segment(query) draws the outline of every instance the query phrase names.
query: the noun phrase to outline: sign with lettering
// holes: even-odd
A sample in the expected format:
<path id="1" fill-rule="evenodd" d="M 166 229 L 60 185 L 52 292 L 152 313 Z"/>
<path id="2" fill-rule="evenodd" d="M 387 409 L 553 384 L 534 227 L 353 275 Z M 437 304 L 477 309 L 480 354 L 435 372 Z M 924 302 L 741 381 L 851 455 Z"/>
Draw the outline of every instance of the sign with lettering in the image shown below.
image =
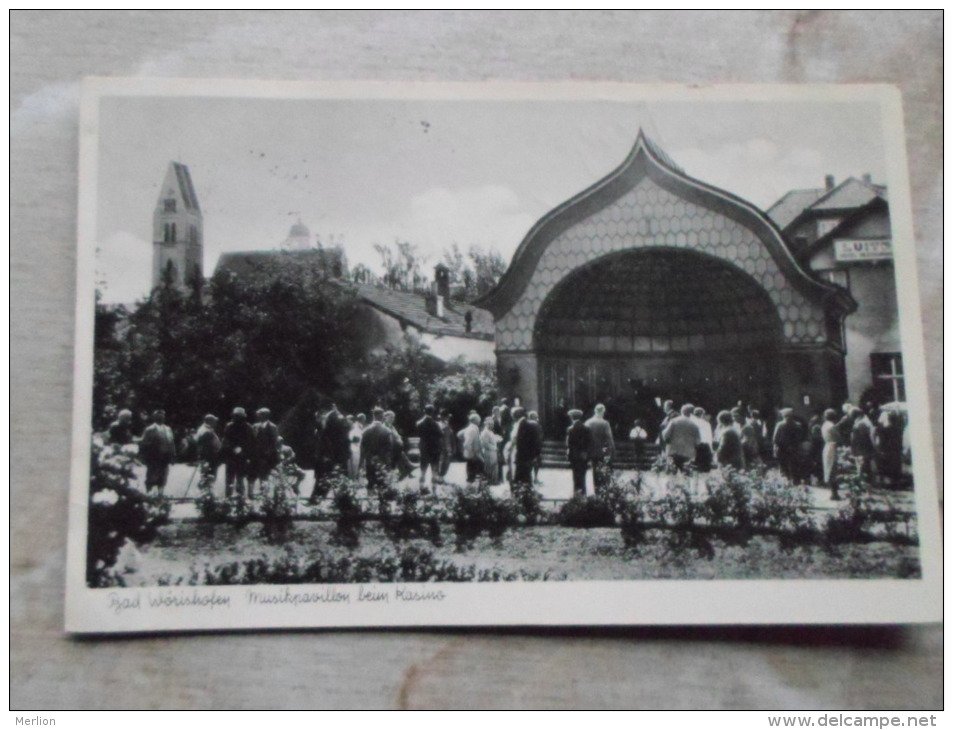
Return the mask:
<path id="1" fill-rule="evenodd" d="M 893 259 L 891 239 L 836 239 L 835 244 L 835 258 L 839 261 L 888 260 Z"/>

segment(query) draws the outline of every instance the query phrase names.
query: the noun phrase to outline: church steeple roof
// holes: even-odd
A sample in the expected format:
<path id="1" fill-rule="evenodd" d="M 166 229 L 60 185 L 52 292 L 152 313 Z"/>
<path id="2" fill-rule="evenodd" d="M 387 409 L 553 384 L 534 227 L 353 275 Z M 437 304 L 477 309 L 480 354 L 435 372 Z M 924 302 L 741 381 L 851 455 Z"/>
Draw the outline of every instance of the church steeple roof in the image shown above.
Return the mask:
<path id="1" fill-rule="evenodd" d="M 186 210 L 200 214 L 201 211 L 188 166 L 179 162 L 172 161 L 160 194 L 160 200 L 167 198 L 168 188 L 173 187 L 178 193 Z"/>

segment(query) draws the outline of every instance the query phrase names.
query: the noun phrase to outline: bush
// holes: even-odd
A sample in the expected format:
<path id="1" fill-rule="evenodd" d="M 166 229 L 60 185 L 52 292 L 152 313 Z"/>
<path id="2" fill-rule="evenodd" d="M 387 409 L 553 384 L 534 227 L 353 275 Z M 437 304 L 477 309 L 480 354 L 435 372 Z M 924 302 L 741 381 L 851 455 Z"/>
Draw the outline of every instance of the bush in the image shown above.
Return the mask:
<path id="1" fill-rule="evenodd" d="M 494 498 L 485 483 L 481 481 L 475 485 L 464 487 L 455 487 L 450 509 L 450 514 L 455 533 L 457 550 L 462 551 L 472 546 L 478 537 L 487 534 L 494 543 L 499 544 L 506 530 L 518 523 L 518 510 L 512 500 L 503 500 Z"/>
<path id="2" fill-rule="evenodd" d="M 443 510 L 430 494 L 426 494 L 421 490 L 409 490 L 395 493 L 392 500 L 382 500 L 380 518 L 385 535 L 395 543 L 413 539 L 425 539 L 438 548 L 444 544 L 441 535 L 440 521 L 445 515 Z"/>
<path id="3" fill-rule="evenodd" d="M 286 542 L 290 533 L 293 529 L 293 521 L 296 508 L 296 502 L 294 497 L 289 497 L 289 491 L 277 477 L 266 487 L 262 487 L 262 493 L 259 499 L 262 528 L 262 533 L 268 542 L 280 544 Z"/>
<path id="4" fill-rule="evenodd" d="M 557 522 L 560 526 L 579 528 L 614 527 L 617 521 L 615 511 L 601 497 L 576 495 L 562 506 L 557 515 Z"/>
<path id="5" fill-rule="evenodd" d="M 124 447 L 112 444 L 105 444 L 99 435 L 94 435 L 91 442 L 90 492 L 88 508 L 86 579 L 89 587 L 102 587 L 123 584 L 123 579 L 114 570 L 120 550 L 128 540 L 139 546 L 149 543 L 157 537 L 159 528 L 168 523 L 171 505 L 167 498 L 147 496 L 134 487 L 136 476 L 134 469 L 136 450 L 134 446 Z"/>
<path id="6" fill-rule="evenodd" d="M 331 536 L 332 543 L 351 549 L 355 549 L 359 546 L 361 533 L 366 516 L 361 500 L 356 496 L 356 484 L 345 476 L 339 476 L 334 481 L 333 503 L 335 511 L 335 526 Z"/>
<path id="7" fill-rule="evenodd" d="M 543 516 L 542 503 L 542 496 L 532 483 L 516 483 L 511 486 L 512 498 L 512 504 L 516 511 L 516 519 L 519 524 L 530 526 L 539 524 Z"/>
<path id="8" fill-rule="evenodd" d="M 253 499 L 240 496 L 233 499 L 217 499 L 209 489 L 203 489 L 196 503 L 198 509 L 200 521 L 208 525 L 229 524 L 240 530 L 252 522 L 261 522 L 261 533 L 269 543 L 282 543 L 287 541 L 289 534 L 293 529 L 296 502 L 282 482 L 273 477 Z"/>
<path id="9" fill-rule="evenodd" d="M 883 535 L 888 541 L 900 544 L 914 545 L 918 543 L 917 538 L 909 535 L 909 522 L 915 516 L 898 508 L 889 493 L 881 491 L 873 492 L 865 480 L 858 474 L 845 449 L 841 452 L 835 475 L 835 483 L 844 503 L 836 513 L 827 517 L 824 534 L 828 546 L 851 542 L 867 542 L 877 539 L 874 532 L 878 525 L 882 526 Z M 902 522 L 906 529 L 902 535 L 898 529 Z"/>

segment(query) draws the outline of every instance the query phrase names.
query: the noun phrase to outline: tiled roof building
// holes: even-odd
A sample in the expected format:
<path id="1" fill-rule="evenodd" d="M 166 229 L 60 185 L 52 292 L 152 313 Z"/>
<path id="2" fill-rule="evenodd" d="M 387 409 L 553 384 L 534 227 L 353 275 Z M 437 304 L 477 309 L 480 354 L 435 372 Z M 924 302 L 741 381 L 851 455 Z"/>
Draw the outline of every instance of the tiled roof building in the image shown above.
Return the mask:
<path id="1" fill-rule="evenodd" d="M 347 281 L 347 265 L 342 249 L 335 247 L 324 249 L 305 249 L 289 248 L 284 250 L 229 252 L 222 254 L 216 267 L 216 272 L 229 271 L 241 277 L 252 276 L 281 257 L 289 257 L 298 261 L 314 260 L 343 286 L 351 287 L 368 308 L 373 320 L 369 325 L 377 337 L 374 348 L 398 344 L 406 332 L 411 332 L 421 339 L 436 357 L 446 360 L 462 357 L 470 361 L 486 362 L 494 360 L 492 315 L 484 309 L 452 300 L 445 279 L 442 286 L 438 270 L 432 293 L 403 291 L 380 284 Z M 300 222 L 294 225 L 303 228 Z"/>
<path id="2" fill-rule="evenodd" d="M 479 303 L 494 313 L 500 389 L 542 413 L 545 426 L 558 420 L 558 411 L 568 405 L 586 409 L 601 401 L 610 407 L 618 424 L 638 414 L 638 402 L 646 402 L 646 394 L 704 406 L 710 413 L 742 401 L 770 412 L 784 404 L 805 412 L 840 401 L 846 394 L 842 321 L 857 305 L 846 290 L 811 273 L 796 257 L 778 226 L 761 210 L 734 195 L 689 177 L 641 133 L 629 155 L 616 170 L 541 218 L 526 235 L 499 285 Z"/>

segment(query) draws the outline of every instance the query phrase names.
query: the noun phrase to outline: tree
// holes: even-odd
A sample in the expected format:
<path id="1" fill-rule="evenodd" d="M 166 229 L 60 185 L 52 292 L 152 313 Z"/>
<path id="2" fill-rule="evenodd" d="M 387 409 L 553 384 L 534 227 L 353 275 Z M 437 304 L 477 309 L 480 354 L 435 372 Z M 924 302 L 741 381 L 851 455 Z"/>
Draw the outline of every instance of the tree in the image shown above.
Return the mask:
<path id="1" fill-rule="evenodd" d="M 447 364 L 446 371 L 432 382 L 430 392 L 433 403 L 438 409 L 450 411 L 451 421 L 455 427 L 462 427 L 470 411 L 475 410 L 485 416 L 489 414 L 498 397 L 498 386 L 495 365 L 488 363 L 467 363 L 462 358 Z"/>
<path id="2" fill-rule="evenodd" d="M 450 271 L 450 280 L 453 297 L 469 303 L 478 299 L 490 291 L 497 283 L 505 272 L 507 265 L 502 256 L 494 249 L 481 247 L 475 244 L 471 245 L 465 256 L 455 242 L 450 249 L 444 249 L 443 262 Z"/>
<path id="3" fill-rule="evenodd" d="M 105 420 L 111 406 L 150 410 L 163 407 L 173 428 L 195 428 L 206 412 L 226 417 L 235 405 L 251 410 L 267 405 L 279 420 L 301 403 L 310 408 L 322 394 L 333 394 L 350 370 L 361 371 L 364 352 L 360 334 L 353 325 L 361 305 L 350 285 L 332 277 L 320 261 L 279 254 L 250 276 L 241 277 L 222 270 L 206 285 L 203 296 L 184 295 L 167 279 L 126 316 L 97 306 L 96 399 L 97 421 Z M 297 450 L 311 448 L 301 441 L 291 444 Z M 124 325 L 124 337 L 117 336 L 118 321 Z"/>
<path id="4" fill-rule="evenodd" d="M 124 376 L 129 353 L 122 331 L 127 325 L 129 313 L 123 305 L 106 305 L 101 302 L 101 293 L 97 289 L 94 322 L 94 357 L 93 400 L 93 427 L 98 430 L 107 427 L 122 403 L 128 403 L 130 396 L 129 384 Z"/>
<path id="5" fill-rule="evenodd" d="M 431 354 L 428 347 L 412 334 L 406 334 L 399 345 L 386 347 L 384 351 L 368 356 L 366 370 L 359 374 L 350 391 L 357 395 L 351 405 L 352 410 L 368 413 L 375 406 L 394 411 L 398 428 L 404 435 L 414 433 L 415 423 L 420 417 L 424 405 L 430 402 L 432 383 L 445 369 L 445 363 Z"/>
<path id="6" fill-rule="evenodd" d="M 420 289 L 423 285 L 425 278 L 422 273 L 422 265 L 426 262 L 424 258 L 420 256 L 418 247 L 410 242 L 395 240 L 396 250 L 387 245 L 379 244 L 374 244 L 375 249 L 381 258 L 381 264 L 384 271 L 383 278 L 386 285 L 393 289 L 403 291 L 414 291 Z"/>
<path id="7" fill-rule="evenodd" d="M 474 295 L 472 301 L 483 296 L 493 289 L 507 270 L 507 265 L 501 254 L 494 249 L 489 248 L 485 249 L 476 245 L 472 245 L 469 250 L 469 257 L 473 263 L 474 277 Z"/>

